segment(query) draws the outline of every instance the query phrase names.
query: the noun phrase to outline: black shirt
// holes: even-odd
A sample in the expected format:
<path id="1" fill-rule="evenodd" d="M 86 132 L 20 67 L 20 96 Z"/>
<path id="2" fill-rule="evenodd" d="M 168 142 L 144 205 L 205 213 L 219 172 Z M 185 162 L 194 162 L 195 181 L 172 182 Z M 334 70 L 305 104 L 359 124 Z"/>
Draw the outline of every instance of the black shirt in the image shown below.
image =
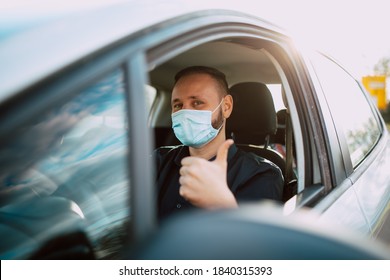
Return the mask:
<path id="1" fill-rule="evenodd" d="M 228 157 L 227 182 L 230 189 L 239 203 L 245 201 L 253 201 L 263 199 L 282 200 L 283 178 L 280 169 L 270 162 L 252 153 L 244 152 L 233 145 L 229 148 Z M 158 208 L 158 215 L 159 219 L 163 218 L 175 212 L 181 211 L 184 209 L 195 208 L 190 203 L 180 196 L 179 191 L 180 186 L 179 181 L 181 164 L 181 160 L 185 157 L 189 156 L 189 147 L 180 145 L 182 146 L 162 147 L 155 150 L 155 154 L 157 165 Z"/>

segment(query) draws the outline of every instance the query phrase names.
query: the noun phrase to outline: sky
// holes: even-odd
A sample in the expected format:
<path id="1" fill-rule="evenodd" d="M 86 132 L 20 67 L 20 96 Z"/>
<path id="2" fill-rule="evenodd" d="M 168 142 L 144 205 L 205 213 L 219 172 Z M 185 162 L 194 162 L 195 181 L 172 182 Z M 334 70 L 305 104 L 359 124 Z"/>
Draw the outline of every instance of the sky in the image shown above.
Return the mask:
<path id="1" fill-rule="evenodd" d="M 25 12 L 33 9 L 42 10 L 48 7 L 65 10 L 78 9 L 88 7 L 92 2 L 94 6 L 108 5 L 117 2 L 133 1 L 144 4 L 148 2 L 153 4 L 157 1 L 169 4 L 177 3 L 178 9 L 195 3 L 209 8 L 218 7 L 236 9 L 257 15 L 285 28 L 302 44 L 323 50 L 335 58 L 356 76 L 361 76 L 373 74 L 374 65 L 383 57 L 390 57 L 390 0 L 237 0 L 199 0 L 195 1 L 183 0 L 61 0 L 0 0 L 0 10 L 7 8 L 15 8 Z"/>
<path id="2" fill-rule="evenodd" d="M 237 1 L 199 0 L 205 2 L 223 3 L 227 7 L 235 7 L 239 1 L 239 9 L 255 14 L 281 26 L 287 30 L 300 44 L 322 50 L 336 59 L 356 76 L 372 75 L 375 64 L 383 57 L 390 57 L 390 1 L 386 0 L 265 0 L 243 0 Z"/>
<path id="3" fill-rule="evenodd" d="M 374 65 L 383 57 L 390 57 L 390 1 L 386 0 L 371 0 L 367 1 L 359 0 L 343 0 L 311 1 L 303 0 L 285 1 L 275 0 L 266 5 L 271 9 L 275 10 L 279 7 L 285 7 L 272 16 L 283 25 L 290 29 L 297 39 L 301 39 L 305 43 L 321 48 L 337 59 L 349 69 L 361 76 L 369 74 L 373 74 Z"/>

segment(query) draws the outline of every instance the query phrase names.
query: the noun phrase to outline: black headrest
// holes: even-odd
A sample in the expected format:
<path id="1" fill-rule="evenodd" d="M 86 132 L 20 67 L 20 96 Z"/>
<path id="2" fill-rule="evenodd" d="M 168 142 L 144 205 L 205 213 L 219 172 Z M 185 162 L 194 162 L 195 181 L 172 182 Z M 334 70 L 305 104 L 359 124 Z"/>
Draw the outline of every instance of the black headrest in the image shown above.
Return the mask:
<path id="1" fill-rule="evenodd" d="M 246 82 L 244 83 L 236 84 L 230 88 L 230 92 L 233 97 L 233 111 L 227 122 L 226 131 L 229 138 L 233 132 L 236 143 L 262 145 L 266 136 L 276 134 L 277 122 L 275 109 L 272 96 L 267 86 L 261 83 L 253 82 Z"/>
<path id="2" fill-rule="evenodd" d="M 276 113 L 277 117 L 277 130 L 275 135 L 272 140 L 272 142 L 281 144 L 285 145 L 285 141 L 286 125 L 286 119 L 287 109 L 281 109 Z"/>
<path id="3" fill-rule="evenodd" d="M 285 128 L 286 123 L 286 119 L 287 109 L 282 109 L 280 110 L 276 113 L 277 119 L 278 128 Z"/>

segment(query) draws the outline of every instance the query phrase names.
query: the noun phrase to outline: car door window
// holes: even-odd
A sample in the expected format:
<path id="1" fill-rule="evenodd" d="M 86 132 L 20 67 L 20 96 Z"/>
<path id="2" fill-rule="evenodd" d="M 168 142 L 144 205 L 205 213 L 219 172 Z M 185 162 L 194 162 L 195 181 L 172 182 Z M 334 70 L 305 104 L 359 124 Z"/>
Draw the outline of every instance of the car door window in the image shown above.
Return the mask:
<path id="1" fill-rule="evenodd" d="M 76 203 L 80 208 L 85 219 L 86 230 L 93 247 L 98 258 L 112 258 L 119 250 L 129 219 L 129 186 L 127 162 L 127 127 L 125 105 L 124 75 L 122 70 L 118 69 L 102 78 L 98 82 L 86 87 L 71 100 L 54 108 L 43 114 L 38 116 L 16 134 L 13 141 L 1 147 L 0 156 L 1 166 L 8 166 L 1 169 L 1 206 L 15 204 L 21 201 L 35 200 L 49 196 L 64 197 Z"/>
<path id="2" fill-rule="evenodd" d="M 328 59 L 316 53 L 312 60 L 315 65 L 316 72 L 324 92 L 336 126 L 342 133 L 349 151 L 351 161 L 354 168 L 362 161 L 374 146 L 380 136 L 381 132 L 380 127 L 368 99 L 367 99 L 357 81 L 340 67 Z"/>

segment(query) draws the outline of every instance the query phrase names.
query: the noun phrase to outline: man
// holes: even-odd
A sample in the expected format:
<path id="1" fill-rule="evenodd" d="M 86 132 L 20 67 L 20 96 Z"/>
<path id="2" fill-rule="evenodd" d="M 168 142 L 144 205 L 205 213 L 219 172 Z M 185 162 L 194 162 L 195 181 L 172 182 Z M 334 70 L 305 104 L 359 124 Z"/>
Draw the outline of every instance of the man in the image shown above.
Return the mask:
<path id="1" fill-rule="evenodd" d="M 163 147 L 156 150 L 158 192 L 158 215 L 160 219 L 172 213 L 195 207 L 207 209 L 236 208 L 239 202 L 245 201 L 265 199 L 282 200 L 283 179 L 280 170 L 252 153 L 247 153 L 238 149 L 231 139 L 226 140 L 225 132 L 226 122 L 233 109 L 233 101 L 232 96 L 228 94 L 228 85 L 224 74 L 216 69 L 202 66 L 192 66 L 177 73 L 171 99 L 172 113 L 172 125 L 175 135 L 184 144 L 176 147 Z"/>

